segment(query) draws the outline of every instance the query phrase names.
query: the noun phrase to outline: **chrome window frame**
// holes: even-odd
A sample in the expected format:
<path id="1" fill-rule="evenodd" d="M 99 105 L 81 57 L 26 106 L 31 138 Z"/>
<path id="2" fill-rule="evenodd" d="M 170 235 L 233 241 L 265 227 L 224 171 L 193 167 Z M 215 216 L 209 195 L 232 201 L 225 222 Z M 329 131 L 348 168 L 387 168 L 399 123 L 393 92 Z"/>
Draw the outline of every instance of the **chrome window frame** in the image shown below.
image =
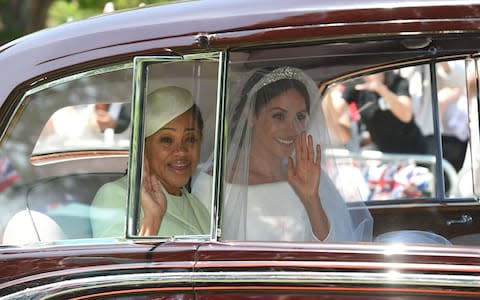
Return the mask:
<path id="1" fill-rule="evenodd" d="M 307 271 L 303 272 L 287 271 L 278 272 L 272 271 L 237 271 L 183 272 L 151 273 L 138 273 L 97 276 L 59 281 L 22 290 L 2 297 L 6 300 L 23 298 L 62 299 L 80 294 L 93 293 L 98 289 L 104 295 L 109 291 L 116 291 L 126 288 L 127 294 L 135 293 L 135 288 L 139 292 L 149 292 L 148 287 L 157 294 L 162 287 L 166 288 L 166 292 L 172 292 L 167 288 L 173 285 L 178 286 L 177 291 L 191 292 L 208 291 L 209 287 L 202 289 L 202 285 L 217 287 L 226 284 L 234 285 L 239 287 L 245 286 L 259 286 L 257 290 L 262 290 L 260 285 L 278 285 L 295 287 L 300 293 L 306 289 L 313 292 L 308 286 L 315 286 L 324 291 L 320 286 L 329 286 L 333 292 L 337 287 L 341 292 L 345 287 L 361 285 L 371 287 L 371 294 L 375 293 L 375 286 L 381 291 L 387 288 L 397 288 L 396 294 L 400 293 L 402 289 L 409 295 L 431 295 L 428 291 L 435 291 L 437 296 L 455 295 L 455 291 L 459 289 L 480 289 L 480 283 L 478 276 L 466 274 L 462 275 L 418 273 L 405 273 L 387 270 L 382 272 L 322 271 Z M 418 294 L 410 292 L 417 288 Z M 117 291 L 114 295 L 118 295 Z"/>
<path id="2" fill-rule="evenodd" d="M 221 182 L 221 178 L 223 174 L 225 141 L 224 132 L 225 104 L 227 67 L 228 63 L 228 53 L 219 51 L 214 51 L 206 53 L 192 54 L 180 56 L 137 56 L 134 58 L 133 67 L 132 129 L 128 174 L 126 238 L 138 240 L 155 240 L 198 241 L 217 240 L 219 231 L 217 230 L 219 222 L 219 202 L 223 193 L 223 187 Z M 138 230 L 138 219 L 139 201 L 141 182 L 141 178 L 144 131 L 143 118 L 145 111 L 143 91 L 147 82 L 146 67 L 151 64 L 160 63 L 201 60 L 203 59 L 218 59 L 217 95 L 216 102 L 215 118 L 214 157 L 211 203 L 212 210 L 210 214 L 211 220 L 211 226 L 209 235 L 180 235 L 171 237 L 153 236 L 149 236 L 143 237 L 135 234 Z"/>

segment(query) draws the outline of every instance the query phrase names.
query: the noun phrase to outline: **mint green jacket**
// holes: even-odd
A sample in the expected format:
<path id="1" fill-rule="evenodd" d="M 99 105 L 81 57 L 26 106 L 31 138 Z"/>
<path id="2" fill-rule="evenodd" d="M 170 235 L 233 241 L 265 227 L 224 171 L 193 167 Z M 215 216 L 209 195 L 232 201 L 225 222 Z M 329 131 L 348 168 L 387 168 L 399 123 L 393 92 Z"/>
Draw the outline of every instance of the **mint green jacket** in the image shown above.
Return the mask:
<path id="1" fill-rule="evenodd" d="M 104 238 L 113 237 L 125 237 L 126 233 L 127 199 L 127 177 L 123 176 L 115 181 L 107 183 L 98 190 L 92 203 L 90 210 L 90 215 L 93 237 L 100 237 Z M 182 189 L 182 196 L 177 196 L 166 193 L 167 210 L 162 220 L 158 235 L 168 237 L 176 235 L 200 235 L 209 233 L 210 215 L 205 207 L 194 195 L 189 193 L 186 189 Z"/>

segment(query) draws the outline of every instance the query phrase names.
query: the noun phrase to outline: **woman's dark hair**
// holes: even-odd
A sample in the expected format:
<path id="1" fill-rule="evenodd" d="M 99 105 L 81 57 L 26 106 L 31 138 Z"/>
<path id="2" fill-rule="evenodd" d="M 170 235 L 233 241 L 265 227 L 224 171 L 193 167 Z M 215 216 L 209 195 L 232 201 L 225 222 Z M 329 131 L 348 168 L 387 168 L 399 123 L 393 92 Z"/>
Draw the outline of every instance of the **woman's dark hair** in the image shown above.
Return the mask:
<path id="1" fill-rule="evenodd" d="M 306 88 L 304 84 L 299 81 L 295 79 L 282 79 L 267 85 L 263 87 L 257 92 L 255 101 L 254 106 L 254 110 L 256 115 L 258 115 L 259 111 L 274 98 L 287 91 L 293 88 L 297 90 L 302 96 L 305 100 L 305 104 L 308 112 L 310 111 L 310 102 L 309 95 Z"/>
<path id="2" fill-rule="evenodd" d="M 286 78 L 275 81 L 260 88 L 254 96 L 255 97 L 253 109 L 254 108 L 255 115 L 258 115 L 259 111 L 274 98 L 291 89 L 296 89 L 302 96 L 305 100 L 306 107 L 308 113 L 310 110 L 310 97 L 307 88 L 300 80 Z M 231 118 L 231 128 L 234 129 L 238 123 L 239 119 L 242 117 L 242 113 L 247 103 L 248 94 L 253 87 L 265 76 L 277 68 L 264 68 L 257 71 L 248 79 L 241 93 L 241 98 L 235 109 Z"/>
<path id="3" fill-rule="evenodd" d="M 197 122 L 197 126 L 199 127 L 201 133 L 203 134 L 204 123 L 201 112 L 199 108 L 196 104 L 193 104 L 193 106 L 185 112 L 191 112 L 193 116 L 193 119 Z"/>
<path id="4" fill-rule="evenodd" d="M 203 132 L 204 124 L 203 118 L 201 112 L 199 108 L 196 104 L 193 104 L 193 106 L 185 112 L 191 112 L 193 117 L 194 121 L 196 121 L 197 125 L 200 130 L 201 135 L 203 136 Z M 192 177 L 190 177 L 185 187 L 189 193 L 191 193 Z"/>

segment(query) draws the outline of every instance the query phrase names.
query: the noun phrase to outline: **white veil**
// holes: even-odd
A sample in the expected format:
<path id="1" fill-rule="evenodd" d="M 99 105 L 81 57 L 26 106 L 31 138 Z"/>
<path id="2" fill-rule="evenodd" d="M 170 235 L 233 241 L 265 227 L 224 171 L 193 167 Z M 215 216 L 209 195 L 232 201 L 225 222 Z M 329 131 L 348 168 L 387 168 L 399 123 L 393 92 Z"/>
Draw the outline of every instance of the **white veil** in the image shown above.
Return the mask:
<path id="1" fill-rule="evenodd" d="M 292 88 L 302 90 L 301 94 L 306 100 L 308 115 L 303 123 L 294 124 L 295 131 L 305 130 L 313 136 L 314 144 L 320 144 L 323 152 L 331 145 L 324 115 L 318 94 L 318 88 L 312 79 L 300 69 L 289 67 L 278 67 L 280 68 L 258 69 L 253 71 L 239 89 L 232 88 L 228 109 L 228 127 L 227 158 L 223 207 L 222 214 L 222 238 L 229 240 L 274 240 L 315 241 L 307 213 L 300 200 L 288 183 L 286 175 L 288 155 L 272 168 L 272 179 L 263 184 L 252 184 L 251 163 L 251 145 L 253 128 L 251 116 L 272 98 Z M 370 241 L 372 237 L 372 219 L 363 202 L 350 209 L 330 178 L 336 171 L 335 161 L 322 155 L 322 169 L 319 192 L 321 203 L 330 225 L 330 231 L 326 239 L 328 241 L 356 241 L 361 240 Z M 271 224 L 282 229 L 279 234 L 268 232 Z M 280 90 L 270 94 L 264 90 L 268 86 L 271 91 L 273 86 L 278 86 Z M 288 154 L 294 157 L 294 153 Z"/>

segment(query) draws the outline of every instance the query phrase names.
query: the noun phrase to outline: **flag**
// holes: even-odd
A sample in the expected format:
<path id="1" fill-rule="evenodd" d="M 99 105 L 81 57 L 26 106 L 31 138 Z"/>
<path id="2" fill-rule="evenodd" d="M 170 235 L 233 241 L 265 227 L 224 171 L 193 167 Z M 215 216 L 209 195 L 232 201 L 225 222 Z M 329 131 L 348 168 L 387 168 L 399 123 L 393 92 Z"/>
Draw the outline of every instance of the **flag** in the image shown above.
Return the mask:
<path id="1" fill-rule="evenodd" d="M 4 190 L 13 184 L 17 182 L 20 178 L 19 174 L 18 173 L 13 167 L 8 158 L 4 156 L 0 156 L 0 192 Z"/>

